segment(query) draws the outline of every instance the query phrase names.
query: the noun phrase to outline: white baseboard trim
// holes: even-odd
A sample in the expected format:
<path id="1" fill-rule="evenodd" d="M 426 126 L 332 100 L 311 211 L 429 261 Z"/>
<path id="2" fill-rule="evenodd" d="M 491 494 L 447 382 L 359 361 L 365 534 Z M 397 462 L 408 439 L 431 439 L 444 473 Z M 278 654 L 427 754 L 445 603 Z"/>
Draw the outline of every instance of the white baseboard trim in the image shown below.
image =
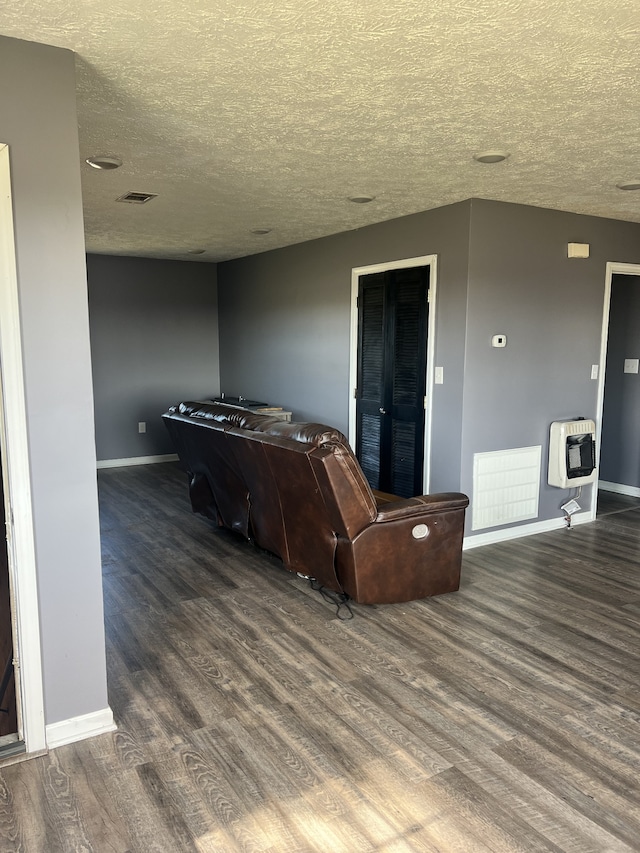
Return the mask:
<path id="1" fill-rule="evenodd" d="M 46 726 L 46 737 L 47 745 L 51 749 L 84 739 L 116 730 L 112 709 L 108 707 L 102 710 L 54 723 Z"/>
<path id="2" fill-rule="evenodd" d="M 564 516 L 561 517 L 492 531 L 484 533 L 466 536 L 463 543 L 463 550 L 468 550 L 477 547 L 559 529 L 567 527 Z M 589 510 L 572 515 L 572 527 L 592 521 L 592 517 Z"/>
<path id="3" fill-rule="evenodd" d="M 179 458 L 177 454 L 166 454 L 160 455 L 122 458 L 122 459 L 101 460 L 97 461 L 97 469 L 131 466 L 136 465 L 143 465 L 175 461 L 178 461 Z"/>
<path id="4" fill-rule="evenodd" d="M 634 497 L 640 497 L 640 488 L 623 484 L 619 484 L 606 481 L 598 480 L 598 488 L 607 491 Z"/>

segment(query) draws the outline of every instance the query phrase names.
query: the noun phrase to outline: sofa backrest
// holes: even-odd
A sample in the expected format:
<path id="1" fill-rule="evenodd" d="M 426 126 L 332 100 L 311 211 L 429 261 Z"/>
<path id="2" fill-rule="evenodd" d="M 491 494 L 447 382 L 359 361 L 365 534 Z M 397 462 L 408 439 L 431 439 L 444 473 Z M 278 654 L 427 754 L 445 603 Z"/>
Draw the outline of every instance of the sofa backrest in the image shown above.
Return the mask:
<path id="1" fill-rule="evenodd" d="M 224 404 L 186 402 L 172 408 L 164 417 L 180 457 L 192 475 L 192 489 L 204 490 L 199 478 L 206 478 L 221 521 L 226 526 L 254 539 L 258 545 L 280 556 L 288 569 L 314 577 L 329 588 L 341 589 L 335 573 L 335 554 L 337 535 L 352 537 L 376 517 L 375 499 L 344 435 L 329 426 L 312 423 L 289 423 Z"/>
<path id="2" fill-rule="evenodd" d="M 227 439 L 236 440 L 235 453 L 242 466 L 250 455 L 250 461 L 244 473 L 249 486 L 251 526 L 258 544 L 279 553 L 289 570 L 313 577 L 321 584 L 335 590 L 341 589 L 335 571 L 336 533 L 322 493 L 316 482 L 310 459 L 312 452 L 326 443 L 344 441 L 344 436 L 339 431 L 322 424 L 276 422 L 271 424 L 265 420 L 256 430 L 232 429 L 227 432 Z M 280 518 L 281 550 L 274 548 L 275 517 L 277 512 Z M 261 453 L 255 449 L 256 443 L 260 445 Z M 266 542 L 265 535 L 270 536 L 271 542 Z"/>
<path id="3" fill-rule="evenodd" d="M 347 443 L 333 441 L 325 444 L 309 455 L 316 479 L 329 513 L 334 530 L 343 537 L 351 539 L 365 527 L 376 519 L 377 513 L 376 500 L 355 456 Z"/>
<path id="4" fill-rule="evenodd" d="M 248 538 L 249 532 L 249 493 L 234 456 L 227 447 L 225 439 L 226 425 L 209 418 L 204 418 L 182 413 L 167 413 L 165 421 L 180 459 L 190 475 L 190 495 L 194 510 L 216 519 L 226 527 Z M 208 499 L 210 504 L 210 511 L 204 511 Z"/>
<path id="5" fill-rule="evenodd" d="M 289 550 L 277 481 L 272 472 L 264 447 L 264 436 L 258 432 L 232 428 L 226 432 L 226 441 L 236 460 L 249 495 L 249 527 L 251 536 L 259 547 L 269 551 L 280 557 L 287 566 L 289 562 Z"/>
<path id="6" fill-rule="evenodd" d="M 265 447 L 274 447 L 266 453 L 273 460 L 274 470 L 282 471 L 294 461 L 288 460 L 283 451 L 293 447 L 292 441 L 303 446 L 306 462 L 300 465 L 298 476 L 278 476 L 278 487 L 281 494 L 290 504 L 290 513 L 293 518 L 299 518 L 301 514 L 300 504 L 302 496 L 298 489 L 298 483 L 304 484 L 304 502 L 310 511 L 313 504 L 315 518 L 325 517 L 332 537 L 336 534 L 351 538 L 376 518 L 377 512 L 376 501 L 345 436 L 336 429 L 317 423 L 279 423 L 263 426 Z M 294 534 L 308 537 L 307 525 L 295 525 Z M 270 441 L 275 437 L 286 440 L 282 443 Z M 308 551 L 301 543 L 300 550 Z M 308 487 L 311 481 L 313 488 L 311 492 Z M 312 472 L 314 482 L 308 478 Z"/>

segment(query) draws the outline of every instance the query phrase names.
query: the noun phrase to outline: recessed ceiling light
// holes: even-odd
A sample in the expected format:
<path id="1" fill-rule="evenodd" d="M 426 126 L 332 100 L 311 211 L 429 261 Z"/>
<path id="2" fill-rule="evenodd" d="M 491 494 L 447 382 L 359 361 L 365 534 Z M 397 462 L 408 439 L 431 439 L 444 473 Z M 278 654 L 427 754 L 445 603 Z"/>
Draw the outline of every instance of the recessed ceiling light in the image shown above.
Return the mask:
<path id="1" fill-rule="evenodd" d="M 505 161 L 510 155 L 508 152 L 497 150 L 488 150 L 486 151 L 480 152 L 473 155 L 473 159 L 480 163 L 487 164 L 492 164 Z"/>
<path id="2" fill-rule="evenodd" d="M 272 229 L 268 228 L 255 228 L 250 230 L 250 234 L 251 233 L 258 236 L 262 236 L 266 235 L 270 233 Z"/>
<path id="3" fill-rule="evenodd" d="M 349 201 L 356 204 L 367 204 L 373 201 L 375 198 L 374 196 L 362 195 L 349 197 L 348 198 Z"/>
<path id="4" fill-rule="evenodd" d="M 188 253 L 192 255 L 199 255 L 204 254 L 206 250 L 203 248 L 194 248 L 188 250 Z"/>
<path id="5" fill-rule="evenodd" d="M 122 160 L 118 157 L 108 156 L 100 155 L 86 158 L 85 162 L 94 169 L 107 171 L 116 169 L 122 166 Z"/>
<path id="6" fill-rule="evenodd" d="M 621 182 L 616 185 L 618 189 L 627 191 L 631 191 L 640 190 L 640 179 L 637 179 L 629 181 Z"/>

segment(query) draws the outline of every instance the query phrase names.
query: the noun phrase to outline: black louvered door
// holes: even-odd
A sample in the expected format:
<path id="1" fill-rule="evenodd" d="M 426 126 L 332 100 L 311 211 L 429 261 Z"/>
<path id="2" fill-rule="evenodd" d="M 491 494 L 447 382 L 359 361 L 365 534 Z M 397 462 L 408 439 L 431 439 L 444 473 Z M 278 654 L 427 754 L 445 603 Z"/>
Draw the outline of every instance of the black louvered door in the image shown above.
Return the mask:
<path id="1" fill-rule="evenodd" d="M 422 494 L 423 483 L 425 417 L 425 395 L 428 311 L 429 266 L 393 270 L 361 276 L 359 280 L 358 313 L 358 373 L 356 399 L 356 455 L 372 488 L 404 497 Z"/>

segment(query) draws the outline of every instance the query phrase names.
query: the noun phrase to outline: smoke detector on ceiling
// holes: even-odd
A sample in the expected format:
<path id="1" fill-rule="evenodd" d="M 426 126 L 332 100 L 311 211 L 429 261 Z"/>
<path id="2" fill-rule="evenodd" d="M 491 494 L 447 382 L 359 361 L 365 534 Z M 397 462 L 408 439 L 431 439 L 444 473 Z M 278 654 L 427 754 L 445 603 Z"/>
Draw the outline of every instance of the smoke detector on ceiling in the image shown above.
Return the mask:
<path id="1" fill-rule="evenodd" d="M 116 201 L 137 204 L 143 204 L 157 197 L 157 194 L 141 192 L 129 192 L 117 198 Z"/>

